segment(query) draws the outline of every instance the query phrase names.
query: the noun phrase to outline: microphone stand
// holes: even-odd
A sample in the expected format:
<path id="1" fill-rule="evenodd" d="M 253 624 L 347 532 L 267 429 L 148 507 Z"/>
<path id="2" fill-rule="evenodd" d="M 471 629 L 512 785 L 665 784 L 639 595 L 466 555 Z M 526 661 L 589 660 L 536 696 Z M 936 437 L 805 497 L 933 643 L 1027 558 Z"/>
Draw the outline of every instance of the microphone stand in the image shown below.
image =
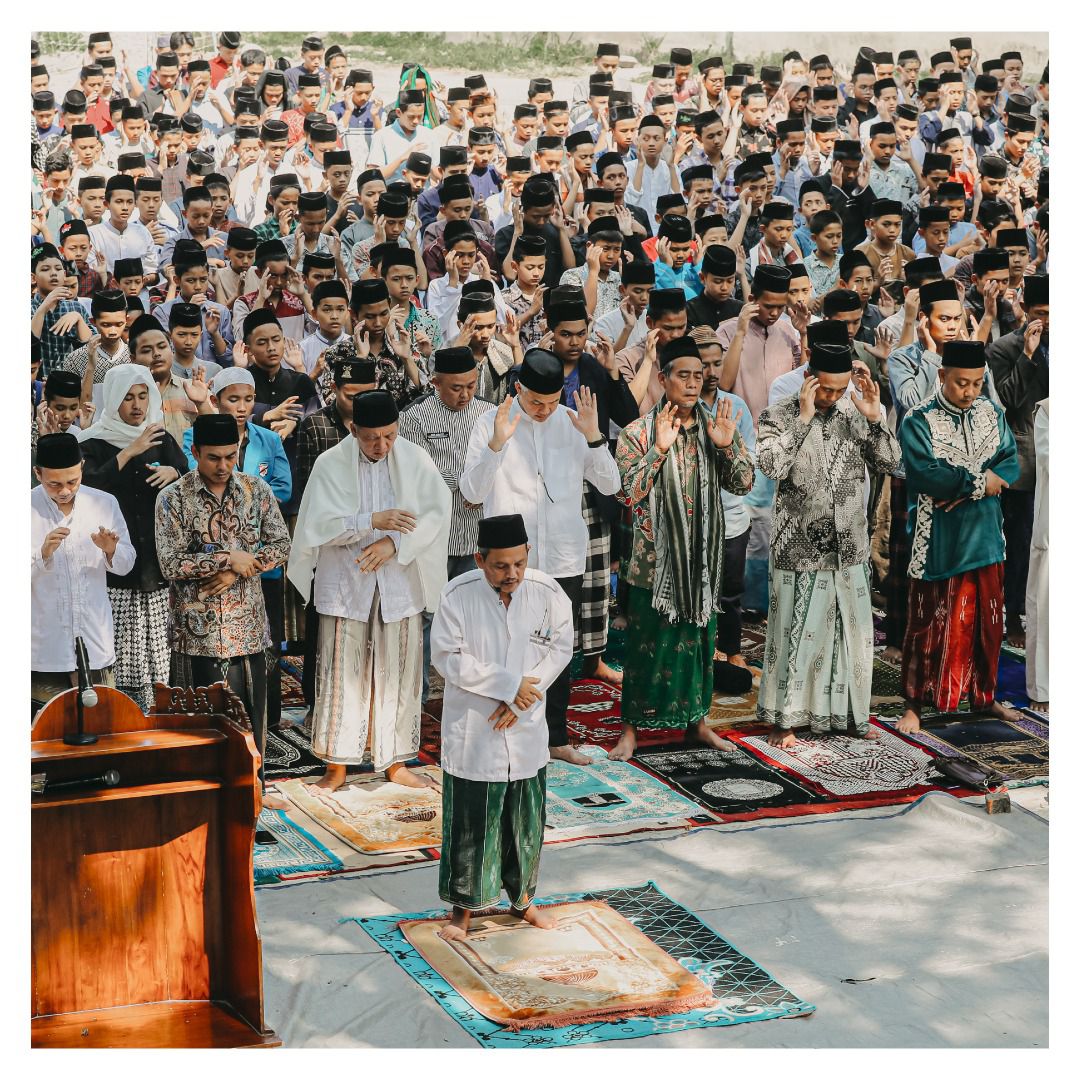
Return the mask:
<path id="1" fill-rule="evenodd" d="M 83 695 L 90 687 L 88 662 L 85 652 L 85 647 L 81 638 L 75 638 L 75 648 L 78 676 L 77 717 L 77 729 L 75 733 L 64 734 L 63 741 L 66 745 L 83 746 L 95 744 L 98 740 L 98 735 L 84 732 L 84 704 Z"/>

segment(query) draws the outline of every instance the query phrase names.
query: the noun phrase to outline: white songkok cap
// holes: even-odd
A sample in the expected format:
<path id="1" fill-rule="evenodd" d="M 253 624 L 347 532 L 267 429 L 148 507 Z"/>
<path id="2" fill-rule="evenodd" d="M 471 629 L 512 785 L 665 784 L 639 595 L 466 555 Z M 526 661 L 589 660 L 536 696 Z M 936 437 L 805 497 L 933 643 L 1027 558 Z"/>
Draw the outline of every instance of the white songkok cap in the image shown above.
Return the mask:
<path id="1" fill-rule="evenodd" d="M 218 396 L 227 387 L 234 384 L 241 384 L 255 386 L 253 375 L 245 368 L 233 366 L 222 370 L 211 380 L 210 391 L 214 396 Z"/>

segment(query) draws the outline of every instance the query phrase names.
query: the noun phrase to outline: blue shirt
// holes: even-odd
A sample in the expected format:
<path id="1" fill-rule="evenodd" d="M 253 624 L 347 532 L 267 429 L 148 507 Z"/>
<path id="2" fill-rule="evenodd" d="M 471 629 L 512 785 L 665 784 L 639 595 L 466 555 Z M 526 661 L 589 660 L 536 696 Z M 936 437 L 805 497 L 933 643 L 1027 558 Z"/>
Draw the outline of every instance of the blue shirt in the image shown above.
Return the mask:
<path id="1" fill-rule="evenodd" d="M 270 487 L 279 504 L 285 504 L 292 496 L 292 476 L 282 439 L 271 430 L 249 422 L 246 429 L 248 438 L 244 452 L 243 467 L 236 470 L 263 479 Z M 191 451 L 193 430 L 190 426 L 184 433 L 182 447 L 191 469 L 197 469 L 197 464 Z M 282 577 L 283 567 L 278 567 L 262 574 L 263 579 L 276 579 Z"/>
<path id="2" fill-rule="evenodd" d="M 359 109 L 355 109 L 350 117 L 349 129 L 361 128 L 365 130 L 374 130 L 374 119 L 370 99 Z M 342 101 L 330 106 L 329 112 L 335 116 L 340 124 L 346 111 L 346 103 Z"/>
<path id="3" fill-rule="evenodd" d="M 655 287 L 659 289 L 681 287 L 688 301 L 694 299 L 703 292 L 704 287 L 696 267 L 692 261 L 688 260 L 678 272 L 658 259 L 654 262 L 655 272 Z"/>
<path id="4" fill-rule="evenodd" d="M 716 391 L 716 399 L 711 407 L 701 399 L 701 404 L 710 417 L 715 420 L 719 405 L 722 400 L 730 400 L 732 404 L 732 414 L 736 419 L 737 429 L 749 453 L 753 456 L 756 450 L 756 436 L 751 411 L 740 396 L 718 389 Z M 745 495 L 736 495 L 722 488 L 721 495 L 725 521 L 725 538 L 739 536 L 750 527 L 751 521 Z"/>

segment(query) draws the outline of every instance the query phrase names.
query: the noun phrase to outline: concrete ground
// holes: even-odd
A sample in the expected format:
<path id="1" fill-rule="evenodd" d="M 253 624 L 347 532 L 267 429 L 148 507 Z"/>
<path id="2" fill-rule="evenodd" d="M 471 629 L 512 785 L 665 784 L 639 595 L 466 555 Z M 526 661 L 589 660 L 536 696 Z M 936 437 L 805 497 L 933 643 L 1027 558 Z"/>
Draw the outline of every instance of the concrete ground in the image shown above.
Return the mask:
<path id="1" fill-rule="evenodd" d="M 980 804 L 934 795 L 911 807 L 862 811 L 829 817 L 705 829 L 672 839 L 546 848 L 542 861 L 540 894 L 656 882 L 668 895 L 693 911 L 818 1011 L 806 1018 L 694 1030 L 606 1046 L 720 1047 L 1044 1047 L 1048 1045 L 1048 788 L 1036 787 L 1015 792 L 1012 814 L 988 816 Z M 357 925 L 339 918 L 438 909 L 436 864 L 415 869 L 259 888 L 257 898 L 264 953 L 267 1021 L 291 1047 L 472 1047 L 478 1044 Z"/>

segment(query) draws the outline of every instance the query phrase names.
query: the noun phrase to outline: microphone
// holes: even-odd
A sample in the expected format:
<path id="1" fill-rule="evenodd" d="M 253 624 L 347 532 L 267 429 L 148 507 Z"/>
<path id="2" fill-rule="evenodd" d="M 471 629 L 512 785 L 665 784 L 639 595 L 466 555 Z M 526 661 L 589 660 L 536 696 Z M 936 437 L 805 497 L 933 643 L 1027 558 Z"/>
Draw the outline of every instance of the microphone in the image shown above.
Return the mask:
<path id="1" fill-rule="evenodd" d="M 75 649 L 79 683 L 79 689 L 83 706 L 88 708 L 97 706 L 99 698 L 94 689 L 90 675 L 90 667 L 84 642 L 81 637 L 75 637 Z"/>
<path id="2" fill-rule="evenodd" d="M 63 780 L 50 781 L 46 780 L 44 787 L 44 794 L 52 794 L 106 787 L 111 787 L 119 785 L 120 777 L 118 771 L 113 768 L 97 775 L 80 777 Z"/>

